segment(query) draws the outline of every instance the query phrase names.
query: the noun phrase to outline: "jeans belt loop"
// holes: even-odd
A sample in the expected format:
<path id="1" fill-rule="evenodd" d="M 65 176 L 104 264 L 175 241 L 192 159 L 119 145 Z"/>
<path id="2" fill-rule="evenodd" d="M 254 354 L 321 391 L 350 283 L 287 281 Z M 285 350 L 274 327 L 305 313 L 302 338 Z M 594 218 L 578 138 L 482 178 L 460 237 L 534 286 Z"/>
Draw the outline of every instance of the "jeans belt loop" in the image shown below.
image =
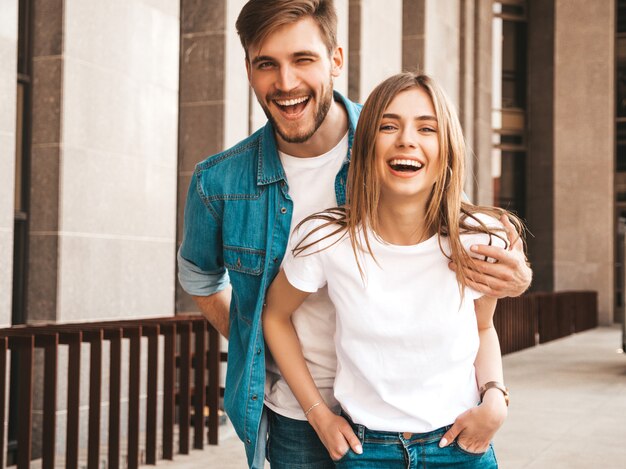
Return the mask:
<path id="1" fill-rule="evenodd" d="M 360 424 L 357 425 L 358 429 L 358 435 L 357 435 L 362 445 L 364 441 L 365 426 Z"/>

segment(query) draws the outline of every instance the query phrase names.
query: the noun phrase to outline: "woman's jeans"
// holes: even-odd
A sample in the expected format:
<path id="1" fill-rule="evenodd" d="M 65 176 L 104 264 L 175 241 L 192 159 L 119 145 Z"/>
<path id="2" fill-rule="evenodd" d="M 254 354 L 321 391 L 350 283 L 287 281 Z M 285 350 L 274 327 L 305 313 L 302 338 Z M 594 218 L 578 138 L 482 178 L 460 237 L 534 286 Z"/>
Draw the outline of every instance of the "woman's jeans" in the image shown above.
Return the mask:
<path id="1" fill-rule="evenodd" d="M 454 441 L 444 448 L 438 446 L 440 440 L 450 426 L 445 427 L 426 433 L 413 434 L 409 439 L 404 438 L 402 433 L 377 431 L 370 430 L 362 425 L 354 424 L 344 414 L 363 446 L 363 453 L 359 455 L 350 450 L 336 463 L 336 468 L 371 468 L 400 469 L 435 468 L 470 468 L 490 469 L 498 467 L 493 448 L 491 444 L 485 453 L 474 454 L 464 450 Z"/>

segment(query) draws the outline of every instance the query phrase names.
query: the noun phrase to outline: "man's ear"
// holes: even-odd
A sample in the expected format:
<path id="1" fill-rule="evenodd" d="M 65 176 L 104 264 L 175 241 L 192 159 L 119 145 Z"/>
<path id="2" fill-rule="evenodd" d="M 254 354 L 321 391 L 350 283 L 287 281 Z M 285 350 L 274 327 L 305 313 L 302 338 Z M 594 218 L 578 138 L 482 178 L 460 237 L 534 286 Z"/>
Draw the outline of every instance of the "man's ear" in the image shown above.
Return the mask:
<path id="1" fill-rule="evenodd" d="M 341 73 L 344 63 L 344 56 L 342 47 L 337 46 L 331 56 L 331 73 L 333 77 L 338 77 Z"/>

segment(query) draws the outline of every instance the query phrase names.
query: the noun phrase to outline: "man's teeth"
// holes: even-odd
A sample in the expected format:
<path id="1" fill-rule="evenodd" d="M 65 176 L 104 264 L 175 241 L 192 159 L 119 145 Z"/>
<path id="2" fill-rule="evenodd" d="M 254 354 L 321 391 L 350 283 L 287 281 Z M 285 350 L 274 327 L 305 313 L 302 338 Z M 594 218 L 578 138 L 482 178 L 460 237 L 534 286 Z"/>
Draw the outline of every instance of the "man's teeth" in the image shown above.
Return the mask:
<path id="1" fill-rule="evenodd" d="M 304 102 L 308 100 L 310 98 L 306 97 L 299 97 L 301 98 L 297 98 L 286 100 L 275 100 L 275 102 L 281 106 L 293 106 Z"/>
<path id="2" fill-rule="evenodd" d="M 405 167 L 409 167 L 414 168 L 418 170 L 421 169 L 424 165 L 418 161 L 410 159 L 394 159 L 389 162 L 389 166 L 402 168 Z"/>

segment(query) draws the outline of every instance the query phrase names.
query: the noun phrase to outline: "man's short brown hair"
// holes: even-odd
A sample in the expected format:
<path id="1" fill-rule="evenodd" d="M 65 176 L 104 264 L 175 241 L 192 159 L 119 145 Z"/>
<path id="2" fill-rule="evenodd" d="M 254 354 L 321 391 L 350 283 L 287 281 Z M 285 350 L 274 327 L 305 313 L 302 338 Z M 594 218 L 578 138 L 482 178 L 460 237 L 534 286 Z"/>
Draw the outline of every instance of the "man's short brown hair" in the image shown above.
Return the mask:
<path id="1" fill-rule="evenodd" d="M 337 18 L 333 0 L 250 0 L 243 7 L 236 22 L 236 28 L 247 57 L 249 47 L 260 43 L 269 35 L 282 26 L 294 23 L 306 17 L 311 17 L 319 26 L 321 35 L 330 55 L 337 46 Z"/>

